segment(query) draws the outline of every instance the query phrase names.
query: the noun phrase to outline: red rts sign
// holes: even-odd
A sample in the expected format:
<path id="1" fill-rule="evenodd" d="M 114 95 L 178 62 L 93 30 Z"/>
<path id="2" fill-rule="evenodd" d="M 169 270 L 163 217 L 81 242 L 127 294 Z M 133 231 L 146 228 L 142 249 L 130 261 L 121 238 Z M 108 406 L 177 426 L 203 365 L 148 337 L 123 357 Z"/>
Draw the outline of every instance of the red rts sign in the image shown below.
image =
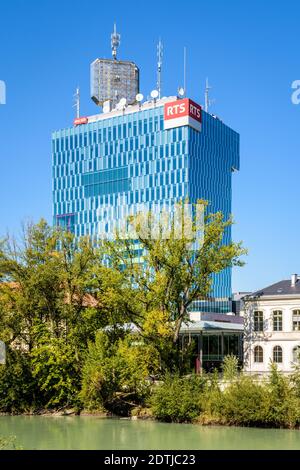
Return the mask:
<path id="1" fill-rule="evenodd" d="M 81 118 L 76 118 L 74 121 L 74 125 L 76 126 L 84 124 L 87 124 L 88 122 L 88 118 L 86 117 L 79 117 Z"/>
<path id="2" fill-rule="evenodd" d="M 196 103 L 190 99 L 186 98 L 184 99 L 178 100 L 165 104 L 164 109 L 164 113 L 165 129 L 168 129 L 181 126 L 188 125 L 196 129 L 197 130 L 201 130 L 202 115 L 201 110 L 201 106 Z"/>
<path id="3" fill-rule="evenodd" d="M 164 118 L 165 120 L 178 118 L 184 116 L 190 116 L 201 123 L 201 106 L 186 97 L 185 99 L 179 100 L 169 103 L 165 103 L 164 114 Z"/>

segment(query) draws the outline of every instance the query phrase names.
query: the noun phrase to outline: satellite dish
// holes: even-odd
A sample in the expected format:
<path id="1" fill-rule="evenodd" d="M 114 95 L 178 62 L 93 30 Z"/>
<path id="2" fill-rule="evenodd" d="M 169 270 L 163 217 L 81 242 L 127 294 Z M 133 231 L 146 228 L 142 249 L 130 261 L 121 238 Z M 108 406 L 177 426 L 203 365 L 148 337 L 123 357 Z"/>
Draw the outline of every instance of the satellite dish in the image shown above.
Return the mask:
<path id="1" fill-rule="evenodd" d="M 152 92 L 151 90 L 151 96 L 153 99 L 157 99 L 159 95 L 159 94 L 157 90 L 153 90 Z"/>
<path id="2" fill-rule="evenodd" d="M 136 101 L 140 103 L 144 98 L 143 94 L 139 93 L 136 95 Z"/>
<path id="3" fill-rule="evenodd" d="M 119 102 L 120 107 L 125 107 L 127 102 L 127 99 L 125 98 L 121 98 Z"/>
<path id="4" fill-rule="evenodd" d="M 181 86 L 178 90 L 178 94 L 180 97 L 184 97 L 185 93 L 185 89 L 182 87 Z"/>

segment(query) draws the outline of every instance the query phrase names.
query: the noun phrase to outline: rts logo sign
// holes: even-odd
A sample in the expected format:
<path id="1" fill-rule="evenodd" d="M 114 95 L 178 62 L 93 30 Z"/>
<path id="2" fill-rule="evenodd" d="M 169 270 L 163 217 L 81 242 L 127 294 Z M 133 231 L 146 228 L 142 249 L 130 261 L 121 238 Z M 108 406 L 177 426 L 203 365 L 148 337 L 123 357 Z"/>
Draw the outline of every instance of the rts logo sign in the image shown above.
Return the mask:
<path id="1" fill-rule="evenodd" d="M 88 117 L 79 117 L 81 118 L 76 118 L 74 121 L 74 126 L 76 126 L 86 124 L 88 123 Z"/>
<path id="2" fill-rule="evenodd" d="M 201 131 L 202 114 L 201 110 L 201 106 L 196 103 L 190 99 L 186 98 L 184 99 L 178 100 L 171 102 L 165 104 L 164 109 L 164 129 L 169 129 L 188 125 L 198 131 Z"/>

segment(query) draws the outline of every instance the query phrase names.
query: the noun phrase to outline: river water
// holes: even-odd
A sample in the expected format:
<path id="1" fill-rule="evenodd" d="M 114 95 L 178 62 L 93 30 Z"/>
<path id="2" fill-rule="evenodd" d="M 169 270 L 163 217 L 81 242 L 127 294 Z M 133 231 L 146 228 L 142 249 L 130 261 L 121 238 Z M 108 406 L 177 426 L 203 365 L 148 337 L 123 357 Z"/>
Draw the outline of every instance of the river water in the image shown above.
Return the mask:
<path id="1" fill-rule="evenodd" d="M 15 445 L 23 449 L 77 449 L 81 450 L 104 449 L 110 450 L 143 449 L 147 450 L 210 449 L 300 449 L 300 431 L 296 430 L 263 429 L 217 426 L 205 426 L 185 424 L 169 424 L 150 421 L 135 421 L 103 418 L 97 417 L 39 417 L 14 416 L 0 416 L 0 437 L 8 437 L 15 436 Z"/>

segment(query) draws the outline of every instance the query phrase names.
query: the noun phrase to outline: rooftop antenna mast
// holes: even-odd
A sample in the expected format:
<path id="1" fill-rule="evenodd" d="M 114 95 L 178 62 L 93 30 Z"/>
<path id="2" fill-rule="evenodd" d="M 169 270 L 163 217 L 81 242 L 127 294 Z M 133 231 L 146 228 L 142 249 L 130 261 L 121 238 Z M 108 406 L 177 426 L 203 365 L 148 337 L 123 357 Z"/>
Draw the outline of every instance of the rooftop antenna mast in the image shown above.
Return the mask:
<path id="1" fill-rule="evenodd" d="M 161 97 L 162 83 L 162 70 L 163 50 L 163 45 L 161 40 L 160 38 L 157 47 L 157 83 L 158 99 L 162 98 Z"/>
<path id="2" fill-rule="evenodd" d="M 180 86 L 178 89 L 178 98 L 182 99 L 183 98 L 186 96 L 186 47 L 184 47 L 183 54 L 183 86 Z"/>
<path id="3" fill-rule="evenodd" d="M 117 31 L 116 27 L 116 23 L 114 23 L 114 30 L 112 34 L 111 35 L 111 41 L 112 55 L 114 60 L 117 60 L 117 48 L 118 48 L 120 44 L 121 36 Z"/>
<path id="4" fill-rule="evenodd" d="M 186 60 L 187 50 L 185 46 L 184 49 L 183 65 L 184 69 L 184 82 L 183 86 L 184 90 L 184 95 L 186 95 Z"/>
<path id="5" fill-rule="evenodd" d="M 73 106 L 74 107 L 76 108 L 76 118 L 79 118 L 80 116 L 80 90 L 79 85 L 76 89 L 76 93 L 74 94 L 74 98 L 75 102 Z"/>
<path id="6" fill-rule="evenodd" d="M 208 112 L 210 107 L 214 101 L 215 100 L 211 100 L 209 96 L 210 91 L 212 88 L 209 84 L 208 78 L 206 78 L 205 95 L 205 111 Z"/>

